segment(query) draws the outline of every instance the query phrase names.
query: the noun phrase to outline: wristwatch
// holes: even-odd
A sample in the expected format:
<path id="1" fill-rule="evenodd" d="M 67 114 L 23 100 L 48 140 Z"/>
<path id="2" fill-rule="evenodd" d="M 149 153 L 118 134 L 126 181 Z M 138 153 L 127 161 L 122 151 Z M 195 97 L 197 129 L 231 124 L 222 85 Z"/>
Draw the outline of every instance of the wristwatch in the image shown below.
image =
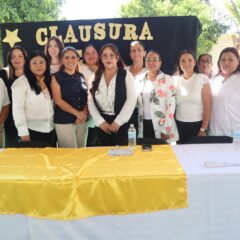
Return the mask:
<path id="1" fill-rule="evenodd" d="M 200 130 L 202 132 L 206 133 L 207 129 L 201 127 Z"/>

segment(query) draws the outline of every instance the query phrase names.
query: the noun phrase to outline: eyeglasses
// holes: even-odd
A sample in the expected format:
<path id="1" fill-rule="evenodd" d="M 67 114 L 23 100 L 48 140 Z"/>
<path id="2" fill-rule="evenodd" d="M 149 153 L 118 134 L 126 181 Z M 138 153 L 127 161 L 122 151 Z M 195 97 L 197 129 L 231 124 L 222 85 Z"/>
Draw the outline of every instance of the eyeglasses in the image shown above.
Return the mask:
<path id="1" fill-rule="evenodd" d="M 160 59 L 155 59 L 157 58 L 151 59 L 152 58 L 147 58 L 145 61 L 149 63 L 151 62 L 155 63 L 160 61 Z"/>
<path id="2" fill-rule="evenodd" d="M 200 66 L 201 65 L 206 64 L 210 64 L 212 62 L 209 60 L 203 60 L 199 61 Z"/>

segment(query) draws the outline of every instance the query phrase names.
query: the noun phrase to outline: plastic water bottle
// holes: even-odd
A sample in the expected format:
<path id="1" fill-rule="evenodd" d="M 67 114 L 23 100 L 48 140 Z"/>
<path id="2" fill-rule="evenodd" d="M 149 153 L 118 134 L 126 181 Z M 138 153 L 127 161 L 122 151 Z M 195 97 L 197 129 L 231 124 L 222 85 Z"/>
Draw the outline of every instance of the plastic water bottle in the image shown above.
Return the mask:
<path id="1" fill-rule="evenodd" d="M 236 131 L 234 131 L 233 136 L 233 142 L 234 146 L 235 146 L 240 149 L 240 127 L 239 125 Z"/>
<path id="2" fill-rule="evenodd" d="M 130 124 L 130 126 L 128 130 L 128 146 L 130 150 L 134 150 L 136 146 L 136 130 L 134 126 L 134 124 Z"/>

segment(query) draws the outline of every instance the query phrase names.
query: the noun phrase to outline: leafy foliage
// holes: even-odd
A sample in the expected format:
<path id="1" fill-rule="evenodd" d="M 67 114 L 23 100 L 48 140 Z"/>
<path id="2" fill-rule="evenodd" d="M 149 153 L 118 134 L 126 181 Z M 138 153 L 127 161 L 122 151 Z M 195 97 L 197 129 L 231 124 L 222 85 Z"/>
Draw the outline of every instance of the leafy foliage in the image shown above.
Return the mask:
<path id="1" fill-rule="evenodd" d="M 232 0 L 228 1 L 225 0 L 225 5 L 228 10 L 235 21 L 236 25 L 239 26 L 240 22 L 240 0 L 234 0 L 236 1 Z M 239 32 L 239 29 L 238 30 Z"/>
<path id="2" fill-rule="evenodd" d="M 213 13 L 214 9 L 209 5 L 208 1 L 200 0 L 131 0 L 130 2 L 121 6 L 120 15 L 123 17 L 136 17 L 159 16 L 197 16 L 201 22 L 202 28 L 202 33 L 198 39 L 198 53 L 202 53 L 207 52 L 211 49 L 212 45 L 216 42 L 219 36 L 226 32 L 228 26 L 213 18 Z"/>
<path id="3" fill-rule="evenodd" d="M 37 21 L 46 21 L 55 20 L 57 19 L 62 5 L 63 5 L 64 1 L 65 0 L 40 0 L 42 1 L 34 0 L 0 0 L 1 11 L 0 12 L 0 22 L 3 23 L 9 23 Z"/>
<path id="4" fill-rule="evenodd" d="M 0 0 L 1 11 L 0 12 L 0 22 L 3 23 L 12 23 L 23 22 L 46 21 L 50 21 L 58 19 L 59 14 L 62 6 L 65 0 L 40 0 L 42 1 L 34 0 Z M 2 49 L 0 45 L 0 55 L 1 57 L 2 55 Z M 0 66 L 1 64 L 2 66 L 2 60 L 0 56 Z"/>

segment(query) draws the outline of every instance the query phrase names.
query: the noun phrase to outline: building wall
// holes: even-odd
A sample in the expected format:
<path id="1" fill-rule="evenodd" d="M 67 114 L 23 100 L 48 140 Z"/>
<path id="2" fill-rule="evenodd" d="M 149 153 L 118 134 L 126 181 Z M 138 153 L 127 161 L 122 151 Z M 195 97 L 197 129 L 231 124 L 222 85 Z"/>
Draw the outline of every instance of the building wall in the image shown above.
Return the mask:
<path id="1" fill-rule="evenodd" d="M 218 72 L 217 62 L 220 54 L 223 49 L 227 47 L 233 47 L 235 46 L 234 41 L 234 35 L 232 34 L 227 34 L 220 36 L 216 44 L 214 45 L 209 53 L 213 56 L 213 72 L 216 73 Z"/>

